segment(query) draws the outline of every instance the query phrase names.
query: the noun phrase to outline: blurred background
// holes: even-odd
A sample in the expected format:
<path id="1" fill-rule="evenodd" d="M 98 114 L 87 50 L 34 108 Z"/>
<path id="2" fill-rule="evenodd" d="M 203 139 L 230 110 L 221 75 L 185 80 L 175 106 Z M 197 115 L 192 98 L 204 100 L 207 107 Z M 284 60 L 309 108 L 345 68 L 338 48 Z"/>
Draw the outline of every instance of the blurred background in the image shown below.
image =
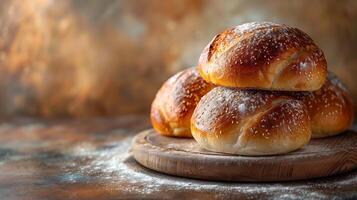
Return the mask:
<path id="1" fill-rule="evenodd" d="M 229 27 L 252 21 L 269 21 L 288 24 L 306 31 L 324 51 L 327 58 L 329 69 L 337 74 L 350 89 L 357 103 L 357 7 L 357 1 L 351 0 L 245 0 L 220 1 L 216 0 L 75 0 L 33 0 L 29 1 L 17 0 L 2 0 L 0 4 L 0 117 L 22 116 L 49 117 L 70 117 L 115 116 L 126 114 L 148 113 L 156 91 L 167 78 L 178 71 L 196 64 L 201 51 L 215 34 Z"/>

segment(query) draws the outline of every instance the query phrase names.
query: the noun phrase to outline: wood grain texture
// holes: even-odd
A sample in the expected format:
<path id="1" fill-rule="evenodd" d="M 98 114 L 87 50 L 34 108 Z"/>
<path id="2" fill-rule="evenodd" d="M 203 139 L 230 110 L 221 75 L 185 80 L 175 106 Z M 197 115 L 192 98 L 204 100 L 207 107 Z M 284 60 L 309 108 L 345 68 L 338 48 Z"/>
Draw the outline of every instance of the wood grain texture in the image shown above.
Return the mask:
<path id="1" fill-rule="evenodd" d="M 154 130 L 150 129 L 142 132 L 136 136 L 133 142 L 132 149 L 134 158 L 141 164 L 151 169 L 168 174 L 179 176 L 206 180 L 227 181 L 255 181 L 260 182 L 298 180 L 329 176 L 346 172 L 351 170 L 357 167 L 357 134 L 353 131 L 348 131 L 340 135 L 323 139 L 316 139 L 311 141 L 308 145 L 301 149 L 287 154 L 275 156 L 264 156 L 258 157 L 240 156 L 211 152 L 200 148 L 194 139 L 186 139 L 172 138 L 159 135 Z"/>

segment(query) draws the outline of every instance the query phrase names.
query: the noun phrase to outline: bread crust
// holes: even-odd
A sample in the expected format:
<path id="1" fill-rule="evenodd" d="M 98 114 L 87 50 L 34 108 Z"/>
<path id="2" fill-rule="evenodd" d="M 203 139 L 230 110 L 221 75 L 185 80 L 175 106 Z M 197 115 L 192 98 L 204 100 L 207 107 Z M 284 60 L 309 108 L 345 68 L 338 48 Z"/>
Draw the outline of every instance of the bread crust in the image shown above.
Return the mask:
<path id="1" fill-rule="evenodd" d="M 352 98 L 347 89 L 345 85 L 339 80 L 337 76 L 330 72 L 326 81 L 322 88 L 316 91 L 312 92 L 291 92 L 290 94 L 295 98 L 304 102 L 307 108 L 311 120 L 312 136 L 313 138 L 317 138 L 326 137 L 339 134 L 351 127 L 354 119 L 354 112 Z"/>
<path id="2" fill-rule="evenodd" d="M 295 150 L 303 146 L 309 142 L 311 135 L 310 122 L 307 110 L 303 102 L 281 94 L 277 92 L 250 90 L 241 90 L 236 88 L 216 87 L 204 96 L 197 106 L 191 120 L 191 127 L 192 135 L 203 148 L 214 151 L 242 155 L 268 155 L 284 153 Z"/>
<path id="3" fill-rule="evenodd" d="M 223 32 L 215 36 L 211 42 L 205 47 L 199 58 L 198 70 L 202 77 L 207 81 L 220 86 L 246 88 L 270 90 L 295 91 L 311 91 L 318 90 L 323 84 L 327 75 L 327 65 L 326 60 L 322 51 L 307 34 L 296 28 L 285 25 L 277 24 L 266 22 L 253 22 L 234 27 Z"/>
<path id="4" fill-rule="evenodd" d="M 195 68 L 189 68 L 176 74 L 167 80 L 158 91 L 151 107 L 151 114 L 150 114 L 152 125 L 157 132 L 163 135 L 177 137 L 192 137 L 190 129 L 190 120 L 193 112 L 197 104 L 203 95 L 204 95 L 214 87 L 212 84 L 206 82 L 199 74 Z"/>

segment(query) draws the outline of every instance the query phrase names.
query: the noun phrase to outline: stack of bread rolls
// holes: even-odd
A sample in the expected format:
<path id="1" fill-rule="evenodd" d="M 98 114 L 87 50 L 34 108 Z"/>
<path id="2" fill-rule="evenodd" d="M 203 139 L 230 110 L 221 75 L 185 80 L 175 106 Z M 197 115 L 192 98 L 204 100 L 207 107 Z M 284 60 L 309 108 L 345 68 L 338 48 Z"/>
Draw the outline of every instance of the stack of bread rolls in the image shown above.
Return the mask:
<path id="1" fill-rule="evenodd" d="M 159 134 L 176 137 L 193 137 L 201 147 L 212 151 L 242 155 L 269 155 L 286 153 L 300 148 L 308 143 L 311 138 L 320 138 L 335 135 L 343 132 L 351 126 L 354 116 L 351 97 L 346 88 L 337 77 L 327 70 L 327 63 L 322 51 L 307 34 L 298 29 L 286 25 L 264 22 L 255 22 L 241 25 L 227 30 L 215 36 L 202 52 L 197 67 L 187 69 L 168 79 L 159 90 L 153 102 L 151 110 L 151 120 L 154 128 Z"/>

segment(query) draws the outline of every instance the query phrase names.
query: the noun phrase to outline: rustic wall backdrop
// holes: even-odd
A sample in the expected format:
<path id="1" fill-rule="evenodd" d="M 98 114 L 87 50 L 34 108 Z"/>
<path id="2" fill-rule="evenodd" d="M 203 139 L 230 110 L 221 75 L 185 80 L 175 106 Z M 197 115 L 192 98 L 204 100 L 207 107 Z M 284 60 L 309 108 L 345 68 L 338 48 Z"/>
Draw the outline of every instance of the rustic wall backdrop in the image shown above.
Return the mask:
<path id="1" fill-rule="evenodd" d="M 338 74 L 350 88 L 357 103 L 357 58 L 357 1 L 351 0 L 271 0 L 261 1 L 175 0 L 164 1 L 158 0 L 145 1 L 141 0 L 101 0 L 56 1 L 50 0 L 8 0 L 0 2 L 0 116 L 23 115 L 31 115 L 45 117 L 71 117 L 112 116 L 128 113 L 146 113 L 157 90 L 165 79 L 179 70 L 195 65 L 201 50 L 216 33 L 235 25 L 251 21 L 270 21 L 289 24 L 305 30 L 325 51 L 330 69 Z"/>

